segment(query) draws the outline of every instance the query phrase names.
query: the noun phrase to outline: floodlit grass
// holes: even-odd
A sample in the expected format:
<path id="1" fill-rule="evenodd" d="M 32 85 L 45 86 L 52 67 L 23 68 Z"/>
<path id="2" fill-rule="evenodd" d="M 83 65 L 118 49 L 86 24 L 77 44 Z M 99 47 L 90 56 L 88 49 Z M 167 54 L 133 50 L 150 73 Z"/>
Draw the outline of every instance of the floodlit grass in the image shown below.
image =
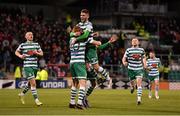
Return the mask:
<path id="1" fill-rule="evenodd" d="M 131 95 L 129 90 L 95 90 L 93 94 L 89 97 L 89 100 L 91 104 L 91 108 L 86 109 L 88 110 L 69 109 L 68 107 L 70 95 L 70 89 L 38 89 L 39 96 L 41 101 L 43 102 L 43 106 L 39 107 L 37 107 L 34 103 L 33 98 L 30 91 L 28 93 L 25 97 L 26 104 L 22 105 L 17 95 L 20 91 L 20 89 L 12 90 L 1 89 L 0 92 L 0 115 L 55 115 L 122 115 L 120 114 L 127 115 L 135 115 L 144 114 L 152 115 L 165 114 L 169 114 L 173 115 L 176 114 L 180 114 L 180 91 L 170 91 L 164 90 L 160 91 L 160 99 L 158 100 L 154 99 L 156 98 L 149 99 L 148 96 L 148 91 L 146 90 L 143 91 L 142 104 L 138 106 L 136 104 L 136 93 L 132 94 Z"/>

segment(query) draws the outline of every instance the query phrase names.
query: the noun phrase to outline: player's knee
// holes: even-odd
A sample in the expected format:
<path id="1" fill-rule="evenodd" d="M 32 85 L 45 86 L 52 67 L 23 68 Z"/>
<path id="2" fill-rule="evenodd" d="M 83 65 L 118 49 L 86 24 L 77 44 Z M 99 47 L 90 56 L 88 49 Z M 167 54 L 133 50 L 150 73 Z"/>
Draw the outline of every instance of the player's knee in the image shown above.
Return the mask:
<path id="1" fill-rule="evenodd" d="M 80 87 L 85 87 L 86 85 L 86 80 L 80 80 L 79 83 Z"/>
<path id="2" fill-rule="evenodd" d="M 32 87 L 36 87 L 36 83 L 35 79 L 31 79 L 30 82 L 30 86 Z"/>
<path id="3" fill-rule="evenodd" d="M 31 83 L 31 87 L 36 87 L 36 83 Z"/>

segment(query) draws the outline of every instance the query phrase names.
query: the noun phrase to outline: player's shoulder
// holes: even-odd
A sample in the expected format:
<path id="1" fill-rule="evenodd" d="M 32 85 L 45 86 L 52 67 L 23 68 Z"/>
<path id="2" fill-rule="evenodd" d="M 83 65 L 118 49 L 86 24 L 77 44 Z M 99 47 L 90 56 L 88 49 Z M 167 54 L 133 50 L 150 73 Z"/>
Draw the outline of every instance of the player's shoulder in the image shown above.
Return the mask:
<path id="1" fill-rule="evenodd" d="M 155 60 L 160 61 L 160 58 L 157 58 L 156 56 Z"/>
<path id="2" fill-rule="evenodd" d="M 148 57 L 147 62 L 152 62 L 154 60 L 150 58 L 149 59 Z"/>
<path id="3" fill-rule="evenodd" d="M 28 42 L 23 42 L 18 46 L 27 46 Z"/>
<path id="4" fill-rule="evenodd" d="M 21 46 L 25 44 L 27 42 L 23 42 L 18 45 Z"/>
<path id="5" fill-rule="evenodd" d="M 92 26 L 92 23 L 89 21 L 88 21 L 83 24 L 86 26 Z"/>
<path id="6" fill-rule="evenodd" d="M 140 47 L 137 49 L 144 51 L 144 48 Z"/>
<path id="7" fill-rule="evenodd" d="M 132 48 L 127 48 L 126 51 L 128 51 Z"/>
<path id="8" fill-rule="evenodd" d="M 79 22 L 76 26 L 80 26 L 78 27 L 85 26 L 91 26 L 92 27 L 93 26 L 91 22 L 89 21 L 88 21 L 84 23 L 83 22 Z"/>
<path id="9" fill-rule="evenodd" d="M 89 21 L 85 22 L 89 25 L 91 25 L 93 24 Z"/>
<path id="10" fill-rule="evenodd" d="M 129 47 L 131 48 L 127 48 L 127 50 L 139 50 L 144 51 L 144 48 L 139 47 L 133 48 L 135 47 Z"/>
<path id="11" fill-rule="evenodd" d="M 76 26 L 80 26 L 84 24 L 82 22 L 78 22 L 80 23 L 76 24 Z"/>

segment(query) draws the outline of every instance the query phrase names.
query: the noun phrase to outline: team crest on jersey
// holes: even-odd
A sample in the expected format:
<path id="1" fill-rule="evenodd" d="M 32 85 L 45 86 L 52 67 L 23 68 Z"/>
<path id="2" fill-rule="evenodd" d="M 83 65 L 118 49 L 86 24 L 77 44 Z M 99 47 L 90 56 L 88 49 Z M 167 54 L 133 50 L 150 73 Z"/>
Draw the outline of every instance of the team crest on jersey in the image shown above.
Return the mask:
<path id="1" fill-rule="evenodd" d="M 139 60 L 141 56 L 140 54 L 133 54 L 132 57 L 137 60 Z"/>
<path id="2" fill-rule="evenodd" d="M 157 66 L 157 64 L 155 63 L 150 65 L 154 68 L 158 67 Z"/>

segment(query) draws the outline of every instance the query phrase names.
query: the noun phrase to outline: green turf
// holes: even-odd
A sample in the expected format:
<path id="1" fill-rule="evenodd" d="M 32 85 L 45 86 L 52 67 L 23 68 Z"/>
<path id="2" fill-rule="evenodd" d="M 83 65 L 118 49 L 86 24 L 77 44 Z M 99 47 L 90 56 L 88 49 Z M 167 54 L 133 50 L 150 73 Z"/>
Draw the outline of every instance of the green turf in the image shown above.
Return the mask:
<path id="1" fill-rule="evenodd" d="M 19 100 L 17 95 L 21 89 L 17 90 L 2 90 L 4 89 L 0 90 L 0 115 L 6 115 L 4 114 L 15 115 L 26 115 L 24 114 L 33 115 L 62 115 L 60 114 L 67 115 L 80 115 L 78 114 L 90 115 L 94 114 L 99 115 L 114 115 L 125 114 L 132 115 L 147 114 L 151 115 L 156 114 L 180 114 L 180 91 L 163 91 L 165 90 L 160 91 L 160 99 L 158 100 L 154 99 L 156 98 L 149 99 L 147 96 L 148 91 L 143 91 L 143 103 L 139 106 L 136 105 L 136 93 L 132 94 L 130 94 L 129 90 L 95 90 L 93 94 L 89 98 L 92 107 L 84 111 L 75 109 L 70 109 L 68 108 L 70 89 L 39 89 L 38 91 L 40 98 L 40 100 L 44 103 L 42 107 L 37 107 L 34 103 L 33 99 L 30 92 L 27 94 L 25 99 L 27 104 L 23 105 L 22 105 Z"/>

